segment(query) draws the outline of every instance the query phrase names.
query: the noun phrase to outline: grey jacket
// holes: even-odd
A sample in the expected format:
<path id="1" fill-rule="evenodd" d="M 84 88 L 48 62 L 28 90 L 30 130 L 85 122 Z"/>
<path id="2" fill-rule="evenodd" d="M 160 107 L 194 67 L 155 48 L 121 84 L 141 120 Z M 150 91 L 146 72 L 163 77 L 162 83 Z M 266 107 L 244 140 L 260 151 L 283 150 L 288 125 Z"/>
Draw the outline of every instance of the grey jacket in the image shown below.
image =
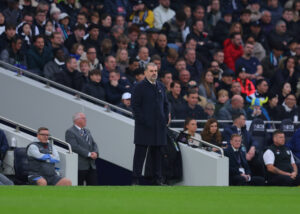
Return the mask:
<path id="1" fill-rule="evenodd" d="M 99 155 L 97 144 L 95 142 L 89 130 L 85 128 L 84 129 L 86 132 L 88 136 L 89 142 L 86 142 L 85 138 L 81 134 L 79 129 L 77 129 L 74 125 L 66 131 L 65 135 L 65 139 L 71 146 L 73 151 L 78 154 L 78 169 L 81 170 L 87 170 L 91 167 L 92 169 L 96 169 L 96 167 L 95 160 L 92 159 L 88 156 L 90 152 L 95 152 Z"/>

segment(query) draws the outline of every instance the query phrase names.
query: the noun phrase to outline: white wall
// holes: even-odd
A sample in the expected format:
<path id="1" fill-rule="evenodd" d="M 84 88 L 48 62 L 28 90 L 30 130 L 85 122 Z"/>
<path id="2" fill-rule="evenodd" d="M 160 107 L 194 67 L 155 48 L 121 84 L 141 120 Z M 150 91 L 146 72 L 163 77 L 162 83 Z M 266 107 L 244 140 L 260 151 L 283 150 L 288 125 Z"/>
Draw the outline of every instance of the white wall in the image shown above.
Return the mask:
<path id="1" fill-rule="evenodd" d="M 73 114 L 80 111 L 87 115 L 87 126 L 90 130 L 99 148 L 100 156 L 105 160 L 132 171 L 132 162 L 134 149 L 133 140 L 134 122 L 133 120 L 112 112 L 108 112 L 103 108 L 82 100 L 78 100 L 73 96 L 65 93 L 53 88 L 46 88 L 45 85 L 27 78 L 23 76 L 19 77 L 12 72 L 0 68 L 0 98 L 1 102 L 0 115 L 21 123 L 35 129 L 41 126 L 46 126 L 54 136 L 64 140 L 64 131 L 72 125 L 71 119 Z M 228 158 L 213 157 L 196 150 L 182 149 L 184 159 L 183 163 L 184 173 L 184 180 L 181 184 L 188 185 L 228 185 L 228 168 L 223 170 L 223 168 L 228 162 Z M 198 165 L 190 165 L 190 163 L 199 161 L 200 156 L 205 156 L 204 160 L 213 159 L 209 164 L 203 164 L 200 169 Z M 212 173 L 205 175 L 211 176 L 211 180 L 207 179 L 201 179 L 203 175 L 202 171 Z M 217 179 L 213 179 L 216 175 Z"/>

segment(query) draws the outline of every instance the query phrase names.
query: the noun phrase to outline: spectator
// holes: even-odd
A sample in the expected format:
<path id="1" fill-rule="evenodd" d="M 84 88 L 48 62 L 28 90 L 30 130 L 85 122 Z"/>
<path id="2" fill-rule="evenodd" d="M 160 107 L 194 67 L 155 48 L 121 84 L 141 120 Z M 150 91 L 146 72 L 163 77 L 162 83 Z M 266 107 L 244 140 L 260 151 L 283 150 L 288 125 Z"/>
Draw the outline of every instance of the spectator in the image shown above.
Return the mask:
<path id="1" fill-rule="evenodd" d="M 91 70 L 91 68 L 88 61 L 86 60 L 81 60 L 79 64 L 79 70 L 83 75 L 86 80 L 85 82 L 88 82 L 89 80 L 89 73 Z"/>
<path id="2" fill-rule="evenodd" d="M 231 69 L 227 69 L 223 71 L 221 81 L 219 83 L 219 87 L 218 85 L 217 91 L 221 90 L 222 89 L 226 90 L 226 91 L 230 92 L 233 82 L 233 79 L 234 73 Z"/>
<path id="3" fill-rule="evenodd" d="M 223 18 L 218 21 L 216 25 L 213 29 L 213 41 L 215 41 L 218 43 L 219 47 L 223 47 L 222 46 L 224 42 L 229 36 L 229 31 L 232 21 L 232 15 L 231 11 L 228 10 L 223 12 L 222 15 Z"/>
<path id="4" fill-rule="evenodd" d="M 242 95 L 241 91 L 241 89 L 242 91 L 241 86 L 239 82 L 233 82 L 231 86 L 230 92 L 230 96 L 231 98 L 235 95 Z"/>
<path id="5" fill-rule="evenodd" d="M 221 10 L 220 5 L 220 0 L 214 0 L 212 1 L 211 2 L 210 7 L 207 8 L 210 8 L 206 11 L 209 12 L 206 14 L 207 18 L 207 20 L 208 30 L 210 31 L 215 27 L 219 20 L 223 19 L 222 18 Z"/>
<path id="6" fill-rule="evenodd" d="M 80 24 L 79 24 L 75 26 L 73 30 L 73 34 L 69 35 L 68 39 L 65 42 L 65 46 L 69 49 L 67 50 L 71 50 L 74 43 L 83 43 L 83 39 L 85 35 L 85 31 L 86 29 L 84 25 Z"/>
<path id="7" fill-rule="evenodd" d="M 24 51 L 20 48 L 22 48 L 22 41 L 21 37 L 17 36 L 13 37 L 15 38 L 12 38 L 10 46 L 9 46 L 2 51 L 0 57 L 0 59 L 9 64 L 14 65 L 21 68 L 25 69 L 27 68 L 27 64 L 26 59 L 24 55 Z"/>
<path id="8" fill-rule="evenodd" d="M 105 100 L 106 98 L 105 90 L 103 85 L 101 82 L 101 74 L 100 70 L 96 69 L 89 71 L 89 81 L 83 86 L 82 91 L 83 92 L 100 100 Z"/>
<path id="9" fill-rule="evenodd" d="M 268 35 L 273 29 L 274 28 L 274 24 L 272 22 L 272 15 L 270 11 L 266 10 L 265 9 L 262 13 L 261 21 L 262 27 L 262 31 L 264 35 Z"/>
<path id="10" fill-rule="evenodd" d="M 159 0 L 159 6 L 157 7 L 153 10 L 155 19 L 154 24 L 155 28 L 159 29 L 160 31 L 162 28 L 163 24 L 171 19 L 175 16 L 175 12 L 171 9 L 170 8 L 170 0 Z"/>
<path id="11" fill-rule="evenodd" d="M 52 185 L 61 186 L 71 186 L 72 184 L 70 180 L 62 177 L 58 175 L 55 168 L 55 163 L 60 163 L 60 158 L 58 152 L 55 147 L 50 143 L 48 141 L 49 136 L 49 132 L 48 128 L 40 127 L 37 134 L 37 141 L 32 143 L 27 147 L 28 165 L 28 180 L 30 184 L 34 184 L 40 186 Z"/>
<path id="12" fill-rule="evenodd" d="M 179 81 L 175 80 L 170 83 L 170 90 L 168 94 L 167 95 L 168 100 L 170 105 L 171 105 L 171 109 L 175 108 L 177 106 L 182 105 L 185 101 L 181 95 L 181 86 Z"/>
<path id="13" fill-rule="evenodd" d="M 246 97 L 246 99 L 250 104 L 249 108 L 247 110 L 247 117 L 249 120 L 253 120 L 257 118 L 261 119 L 264 121 L 270 121 L 270 119 L 269 115 L 267 111 L 263 106 L 266 102 L 267 104 L 268 99 L 263 100 L 263 98 L 252 98 L 252 100 L 248 97 Z"/>
<path id="14" fill-rule="evenodd" d="M 218 91 L 217 95 L 218 99 L 216 104 L 215 107 L 215 114 L 217 115 L 220 109 L 228 102 L 229 98 L 229 92 L 227 90 L 223 89 L 222 89 Z"/>
<path id="15" fill-rule="evenodd" d="M 300 178 L 298 174 L 298 169 L 291 151 L 288 147 L 284 146 L 285 144 L 285 136 L 283 132 L 278 130 L 273 133 L 273 143 L 265 152 L 263 156 L 264 162 L 266 166 L 268 174 L 268 185 L 285 186 L 298 186 L 300 183 Z"/>
<path id="16" fill-rule="evenodd" d="M 75 25 L 76 21 L 77 14 L 79 13 L 79 10 L 81 7 L 80 3 L 78 1 L 70 0 L 65 0 L 67 1 L 62 1 L 58 4 L 57 5 L 63 13 L 65 13 L 69 15 L 70 19 L 70 26 L 73 27 Z"/>
<path id="17" fill-rule="evenodd" d="M 178 53 L 175 49 L 171 48 L 170 48 L 166 57 L 162 59 L 162 63 L 161 68 L 162 71 L 168 71 L 172 73 L 172 76 L 174 80 L 176 76 L 178 79 L 178 74 L 175 67 L 175 64 L 178 58 Z"/>
<path id="18" fill-rule="evenodd" d="M 116 52 L 116 57 L 117 67 L 119 68 L 120 72 L 124 74 L 126 70 L 126 69 L 128 66 L 128 51 L 125 49 L 118 49 L 117 54 Z"/>
<path id="19" fill-rule="evenodd" d="M 65 62 L 65 70 L 61 72 L 56 74 L 55 77 L 56 82 L 57 82 L 71 88 L 76 90 L 81 91 L 82 87 L 84 83 L 85 79 L 82 73 L 81 73 L 76 69 L 78 68 L 76 60 L 74 57 L 68 57 Z"/>
<path id="20" fill-rule="evenodd" d="M 170 92 L 171 88 L 170 90 L 170 84 L 171 84 L 173 80 L 172 79 L 172 73 L 168 71 L 167 71 L 163 72 L 163 73 L 160 79 L 164 86 L 165 86 L 165 90 L 167 93 Z"/>
<path id="21" fill-rule="evenodd" d="M 250 79 L 246 78 L 250 76 L 246 71 L 247 71 L 245 67 L 244 67 L 237 68 L 236 73 L 236 75 L 237 77 L 235 81 L 239 82 L 241 87 L 241 93 L 244 97 L 252 95 L 254 92 L 255 94 L 255 87 L 253 83 Z"/>
<path id="22" fill-rule="evenodd" d="M 205 113 L 203 109 L 198 103 L 199 96 L 197 90 L 193 89 L 192 89 L 188 92 L 187 97 L 187 102 L 179 106 L 175 106 L 175 107 L 173 110 L 173 115 L 172 115 L 174 119 L 185 119 L 189 117 L 192 118 L 202 120 L 207 118 L 207 114 Z"/>
<path id="23" fill-rule="evenodd" d="M 282 45 L 286 48 L 288 44 L 288 43 L 292 38 L 287 34 L 286 23 L 284 21 L 280 20 L 276 23 L 275 29 L 269 33 L 268 40 L 270 46 L 277 43 Z"/>
<path id="24" fill-rule="evenodd" d="M 99 29 L 101 33 L 102 38 L 101 40 L 105 39 L 103 38 L 107 38 L 111 37 L 112 20 L 112 18 L 110 14 L 104 13 L 105 14 L 101 14 L 100 21 L 100 29 Z"/>
<path id="25" fill-rule="evenodd" d="M 217 117 L 220 120 L 231 120 L 233 119 L 233 115 L 237 114 L 241 114 L 246 115 L 246 113 L 244 109 L 243 110 L 244 104 L 244 100 L 242 96 L 238 95 L 234 95 L 231 99 L 230 103 L 227 105 L 226 105 L 219 110 Z"/>
<path id="26" fill-rule="evenodd" d="M 46 16 L 46 13 L 43 11 L 39 11 L 37 9 L 35 15 L 34 20 L 32 26 L 32 32 L 34 36 L 40 35 L 44 35 L 45 33 Z M 53 29 L 53 24 L 52 27 Z"/>
<path id="27" fill-rule="evenodd" d="M 242 138 L 241 136 L 237 134 L 232 134 L 230 140 L 230 145 L 224 150 L 225 154 L 229 159 L 229 184 L 232 185 L 258 185 L 262 186 L 265 182 L 263 177 L 256 176 L 252 176 L 250 169 L 246 160 L 245 153 L 246 152 L 241 149 L 242 142 Z"/>
<path id="28" fill-rule="evenodd" d="M 104 67 L 102 71 L 102 81 L 104 84 L 108 82 L 109 80 L 109 73 L 116 70 L 117 66 L 116 68 L 116 60 L 114 56 L 107 56 L 105 59 L 104 63 Z"/>
<path id="29" fill-rule="evenodd" d="M 279 1 L 277 0 L 267 0 L 267 4 L 265 8 L 266 10 L 270 11 L 270 12 L 272 16 L 272 22 L 275 23 L 279 20 L 283 11 L 283 9 L 280 5 Z"/>
<path id="30" fill-rule="evenodd" d="M 224 45 L 224 61 L 229 68 L 235 71 L 235 63 L 237 59 L 243 55 L 242 38 L 240 33 L 233 33 L 230 38 L 230 40 L 225 40 Z"/>
<path id="31" fill-rule="evenodd" d="M 278 43 L 276 43 L 271 46 L 272 47 L 272 51 L 263 59 L 261 63 L 263 67 L 263 77 L 267 79 L 267 80 L 271 80 L 274 76 L 276 70 L 279 66 L 279 61 L 281 60 L 283 52 L 284 52 L 284 48 L 283 44 Z"/>
<path id="32" fill-rule="evenodd" d="M 246 40 L 246 43 L 249 43 L 253 45 L 253 50 L 252 57 L 257 58 L 260 63 L 264 58 L 266 56 L 266 52 L 265 49 L 260 42 L 256 41 L 256 37 L 254 35 L 250 35 Z M 264 39 L 261 40 L 265 41 Z M 267 47 L 268 49 L 268 46 Z"/>
<path id="33" fill-rule="evenodd" d="M 52 52 L 49 48 L 45 46 L 45 41 L 43 36 L 40 35 L 33 38 L 33 44 L 31 48 L 27 51 L 27 56 L 26 54 L 27 59 L 28 69 L 32 72 L 39 75 L 42 75 L 42 72 L 45 64 L 50 61 L 52 60 Z"/>
<path id="34" fill-rule="evenodd" d="M 121 101 L 118 106 L 119 107 L 130 112 L 132 112 L 131 101 L 131 93 L 127 92 L 123 93 Z"/>
<path id="35" fill-rule="evenodd" d="M 131 15 L 130 13 L 129 19 L 132 23 L 137 25 L 140 27 L 141 31 L 144 31 L 154 26 L 154 15 L 152 11 L 153 10 L 148 9 L 144 1 L 140 0 L 135 0 L 133 7 L 133 11 Z"/>
<path id="36" fill-rule="evenodd" d="M 119 72 L 115 70 L 116 71 L 111 71 L 109 74 L 109 82 L 108 82 L 104 84 L 107 101 L 112 104 L 117 105 L 120 103 L 121 99 L 123 93 L 132 91 L 131 90 L 131 85 L 127 79 L 122 79 Z"/>
<path id="37" fill-rule="evenodd" d="M 218 124 L 217 120 L 213 118 L 210 119 L 206 121 L 203 131 L 201 132 L 201 136 L 203 140 L 217 146 L 222 147 L 222 135 L 220 131 L 219 132 Z M 214 151 L 218 151 L 217 149 L 213 148 L 212 150 Z"/>
<path id="38" fill-rule="evenodd" d="M 52 50 L 58 48 L 62 48 L 64 52 L 65 56 L 65 57 L 69 56 L 69 52 L 65 46 L 64 45 L 64 41 L 62 35 L 58 32 L 53 32 L 50 37 L 50 41 L 49 48 L 50 46 Z"/>
<path id="39" fill-rule="evenodd" d="M 191 118 L 186 118 L 184 124 L 184 133 L 188 134 L 189 137 L 188 141 L 188 143 L 190 146 L 201 147 L 199 146 L 203 144 L 200 141 L 202 140 L 201 135 L 196 132 L 197 130 L 197 121 L 195 119 Z"/>
<path id="40" fill-rule="evenodd" d="M 104 5 L 105 11 L 109 14 L 114 18 L 118 15 L 122 15 L 122 16 L 126 17 L 131 14 L 132 8 L 132 6 L 129 0 L 124 0 L 120 1 L 116 0 L 104 0 Z"/>
<path id="41" fill-rule="evenodd" d="M 278 113 L 279 117 L 278 119 L 282 121 L 283 119 L 287 119 L 294 120 L 294 119 L 295 116 L 299 117 L 299 110 L 296 104 L 296 97 L 294 94 L 290 94 L 288 95 L 287 95 L 283 103 L 279 107 L 279 111 Z"/>
<path id="42" fill-rule="evenodd" d="M 254 94 L 253 92 L 250 96 L 253 98 L 257 98 L 266 99 L 267 97 L 267 95 L 269 87 L 268 82 L 264 79 L 259 79 L 258 81 L 257 79 L 256 85 L 256 89 Z"/>
<path id="43" fill-rule="evenodd" d="M 296 67 L 296 62 L 295 58 L 290 56 L 291 57 L 287 57 L 283 62 L 284 66 L 283 69 L 279 69 L 277 70 L 275 76 L 274 74 L 274 79 L 272 82 L 276 83 L 274 85 L 273 83 L 272 90 L 275 91 L 276 93 L 280 93 L 280 89 L 284 86 L 282 85 L 287 82 L 290 83 L 290 84 L 292 88 L 292 92 L 294 93 L 296 92 L 296 88 L 299 76 L 299 72 Z"/>
<path id="44" fill-rule="evenodd" d="M 91 47 L 91 46 L 96 48 L 97 55 L 99 55 L 101 51 L 100 52 L 100 47 L 101 43 L 99 37 L 99 26 L 94 24 L 91 24 L 88 29 L 88 33 L 87 37 L 84 38 L 84 42 L 82 43 L 86 46 L 84 47 Z"/>
<path id="45" fill-rule="evenodd" d="M 78 154 L 78 185 L 84 185 L 84 180 L 86 183 L 86 185 L 97 185 L 98 181 L 97 180 L 97 173 L 95 160 L 99 157 L 98 147 L 92 136 L 90 132 L 86 127 L 86 114 L 79 112 L 72 117 L 73 121 L 73 126 L 66 131 L 65 135 L 65 139 L 71 146 L 73 151 Z"/>
<path id="46" fill-rule="evenodd" d="M 7 8 L 2 11 L 2 12 L 5 17 L 6 22 L 15 25 L 20 22 L 22 16 L 22 12 L 18 6 L 18 1 L 14 0 L 8 0 L 7 2 L 8 6 Z"/>
<path id="47" fill-rule="evenodd" d="M 177 46 L 174 47 L 178 48 L 182 47 L 183 42 L 184 42 L 189 31 L 189 29 L 187 25 L 186 26 L 186 21 L 187 17 L 183 10 L 177 10 L 176 13 L 175 17 L 164 23 L 162 29 L 163 33 L 167 35 L 168 41 L 170 43 Z"/>
<path id="48" fill-rule="evenodd" d="M 281 105 L 284 101 L 287 96 L 292 92 L 291 85 L 289 82 L 285 82 L 282 87 L 279 93 L 278 100 L 279 105 Z"/>
<path id="49" fill-rule="evenodd" d="M 8 24 L 5 25 L 5 32 L 0 35 L 0 52 L 9 46 L 9 45 L 16 34 L 16 26 L 8 23 Z"/>
<path id="50" fill-rule="evenodd" d="M 155 54 L 157 54 L 162 58 L 166 57 L 168 53 L 169 47 L 167 46 L 168 40 L 167 42 L 167 37 L 166 35 L 161 33 L 161 34 L 158 35 L 158 38 L 155 45 Z"/>
<path id="51" fill-rule="evenodd" d="M 93 46 L 91 46 L 86 49 L 87 50 L 86 55 L 86 60 L 88 61 L 89 65 L 90 68 L 93 69 L 101 69 L 102 67 L 102 66 L 99 61 L 97 57 L 97 51 L 95 47 Z M 85 59 L 84 55 L 82 55 L 81 59 Z"/>
<path id="52" fill-rule="evenodd" d="M 216 98 L 214 84 L 214 80 L 212 71 L 209 70 L 202 74 L 202 79 L 199 85 L 199 95 L 200 95 L 206 98 L 209 102 L 216 103 L 217 99 Z"/>
<path id="53" fill-rule="evenodd" d="M 246 127 L 246 118 L 244 114 L 240 113 L 233 115 L 233 125 L 225 128 L 223 132 L 223 139 L 228 142 L 228 146 L 230 146 L 229 144 L 232 134 L 237 134 L 242 136 L 242 144 L 241 149 L 244 153 L 245 151 L 246 158 L 253 174 L 255 175 L 264 176 L 265 173 L 262 159 L 261 155 L 263 151 L 259 151 L 259 147 L 258 143 L 251 135 L 247 130 Z"/>
<path id="54" fill-rule="evenodd" d="M 125 76 L 129 81 L 132 85 L 134 83 L 135 79 L 135 73 L 134 73 L 139 67 L 139 61 L 135 58 L 129 58 L 129 63 L 128 67 L 127 67 L 125 72 Z"/>
<path id="55" fill-rule="evenodd" d="M 190 78 L 191 76 L 189 71 L 185 69 L 184 69 L 179 72 L 179 81 L 181 85 L 181 96 L 182 96 L 186 95 L 188 91 Z"/>
<path id="56" fill-rule="evenodd" d="M 45 66 L 43 70 L 43 76 L 49 79 L 54 81 L 55 80 L 55 76 L 59 73 L 63 72 L 63 71 L 65 68 L 65 58 L 63 49 L 59 48 L 58 48 L 53 51 L 54 53 L 54 59 L 48 62 Z"/>
<path id="57" fill-rule="evenodd" d="M 268 103 L 265 107 L 269 115 L 271 121 L 276 121 L 278 117 L 278 94 L 271 92 L 268 95 Z"/>
<path id="58" fill-rule="evenodd" d="M 136 58 L 139 60 L 139 67 L 143 68 L 144 70 L 146 66 L 150 61 L 149 52 L 149 51 L 147 47 L 141 47 L 138 52 L 138 54 Z"/>
<path id="59" fill-rule="evenodd" d="M 244 47 L 244 52 L 242 56 L 236 60 L 235 65 L 236 72 L 239 68 L 244 67 L 247 74 L 246 78 L 253 80 L 260 78 L 263 72 L 263 68 L 260 63 L 258 59 L 252 56 L 253 54 L 254 46 L 250 43 L 246 43 Z"/>
<path id="60" fill-rule="evenodd" d="M 1 11 L 0 14 L 0 35 L 5 32 L 5 17 Z"/>
<path id="61" fill-rule="evenodd" d="M 72 48 L 70 50 L 70 56 L 71 56 L 75 57 L 78 63 L 80 63 L 80 61 L 79 61 L 82 56 L 84 57 L 87 54 L 84 51 L 84 46 L 82 44 L 78 43 L 74 43 L 72 46 Z"/>
<path id="62" fill-rule="evenodd" d="M 184 57 L 186 61 L 186 66 L 189 71 L 191 75 L 191 80 L 196 80 L 194 81 L 199 82 L 202 74 L 203 72 L 203 67 L 201 62 L 196 59 L 196 51 L 192 49 L 186 49 L 184 53 Z"/>
<path id="63" fill-rule="evenodd" d="M 63 35 L 63 40 L 66 41 L 71 33 L 70 21 L 70 17 L 69 15 L 65 13 L 61 13 L 59 17 L 59 25 L 57 29 L 55 30 L 60 33 L 61 33 L 62 37 Z"/>

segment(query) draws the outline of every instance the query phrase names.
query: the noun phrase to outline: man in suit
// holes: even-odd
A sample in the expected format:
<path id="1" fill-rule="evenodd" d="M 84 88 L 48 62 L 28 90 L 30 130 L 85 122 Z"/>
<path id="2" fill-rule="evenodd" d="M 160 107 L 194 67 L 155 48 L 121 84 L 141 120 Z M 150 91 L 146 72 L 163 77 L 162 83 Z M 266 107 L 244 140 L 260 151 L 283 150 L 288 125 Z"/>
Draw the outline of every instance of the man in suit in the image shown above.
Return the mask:
<path id="1" fill-rule="evenodd" d="M 242 136 L 242 140 L 241 149 L 246 155 L 246 160 L 247 160 L 252 172 L 254 175 L 265 176 L 264 163 L 263 165 L 262 155 L 262 151 L 258 151 L 259 146 L 258 142 L 253 138 L 247 130 L 246 127 L 246 119 L 244 114 L 240 113 L 233 115 L 233 122 L 232 126 L 226 127 L 223 132 L 222 136 L 229 144 L 232 134 L 238 134 Z"/>
<path id="2" fill-rule="evenodd" d="M 229 184 L 232 185 L 264 185 L 265 182 L 263 177 L 257 176 L 251 176 L 251 172 L 246 159 L 246 155 L 245 152 L 240 149 L 242 141 L 242 136 L 238 134 L 232 134 L 231 137 L 230 141 L 230 145 L 224 150 L 225 156 L 229 157 Z"/>
<path id="3" fill-rule="evenodd" d="M 67 130 L 65 134 L 65 138 L 66 142 L 70 143 L 74 152 L 78 154 L 78 185 L 83 185 L 85 180 L 87 185 L 98 185 L 97 178 L 97 174 L 95 160 L 98 158 L 99 154 L 97 145 L 94 140 L 89 130 L 85 128 L 86 126 L 86 117 L 84 113 L 78 112 L 73 117 L 73 126 Z"/>
<path id="4" fill-rule="evenodd" d="M 168 103 L 164 87 L 161 82 L 157 81 L 158 71 L 156 64 L 150 62 L 146 67 L 144 80 L 136 84 L 132 96 L 132 106 L 135 123 L 134 138 L 135 150 L 133 164 L 133 184 L 139 184 L 147 151 L 148 149 L 148 156 L 151 156 L 151 164 L 153 168 L 156 184 L 162 185 L 164 181 L 163 180 L 161 163 L 161 148 L 167 144 L 166 133 L 167 129 L 166 125 L 168 124 L 169 118 Z"/>

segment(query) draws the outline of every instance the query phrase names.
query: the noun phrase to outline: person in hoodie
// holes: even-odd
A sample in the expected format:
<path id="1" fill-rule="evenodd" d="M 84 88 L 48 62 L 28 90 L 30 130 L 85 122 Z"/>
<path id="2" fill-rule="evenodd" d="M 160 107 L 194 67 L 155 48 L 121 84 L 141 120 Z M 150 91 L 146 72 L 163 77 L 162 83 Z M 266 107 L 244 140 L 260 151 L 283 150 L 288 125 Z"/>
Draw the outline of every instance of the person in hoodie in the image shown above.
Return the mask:
<path id="1" fill-rule="evenodd" d="M 225 40 L 224 45 L 224 61 L 227 66 L 234 71 L 235 71 L 235 61 L 243 55 L 242 38 L 242 37 L 241 33 L 234 33 L 230 35 L 230 40 Z"/>
<path id="2" fill-rule="evenodd" d="M 94 69 L 89 72 L 89 80 L 83 87 L 82 92 L 101 100 L 105 100 L 106 96 L 105 90 L 101 82 L 101 71 L 98 69 Z"/>
<path id="3" fill-rule="evenodd" d="M 81 91 L 82 87 L 84 83 L 85 79 L 82 73 L 77 70 L 78 65 L 77 64 L 76 59 L 73 57 L 68 57 L 65 62 L 65 70 L 56 74 L 55 77 L 55 81 L 66 86 L 76 90 Z"/>
<path id="4" fill-rule="evenodd" d="M 45 66 L 43 70 L 43 75 L 46 79 L 47 78 L 51 80 L 54 80 L 55 78 L 56 73 L 58 73 L 62 72 L 65 68 L 65 56 L 64 52 L 62 48 L 58 48 L 53 50 L 54 55 L 54 59 L 48 62 Z"/>

